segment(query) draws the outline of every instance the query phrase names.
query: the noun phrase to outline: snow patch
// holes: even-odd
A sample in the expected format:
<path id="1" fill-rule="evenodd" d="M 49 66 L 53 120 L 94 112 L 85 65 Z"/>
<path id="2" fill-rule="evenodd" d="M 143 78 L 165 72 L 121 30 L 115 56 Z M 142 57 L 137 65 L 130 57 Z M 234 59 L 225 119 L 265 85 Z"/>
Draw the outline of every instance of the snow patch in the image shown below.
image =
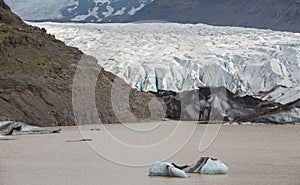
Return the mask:
<path id="1" fill-rule="evenodd" d="M 139 7 L 135 8 L 136 7 L 132 7 L 132 8 L 128 13 L 129 15 L 133 15 L 137 12 L 143 8 L 144 8 L 145 4 L 142 3 Z"/>
<path id="2" fill-rule="evenodd" d="M 115 16 L 120 15 L 124 15 L 124 11 L 126 10 L 126 7 L 122 7 L 122 9 L 117 11 L 113 14 Z"/>
<path id="3" fill-rule="evenodd" d="M 102 15 L 106 16 L 105 17 L 105 18 L 110 16 L 110 14 L 111 16 L 114 10 L 114 8 L 109 5 L 106 7 L 107 11 L 108 12 L 102 12 Z"/>

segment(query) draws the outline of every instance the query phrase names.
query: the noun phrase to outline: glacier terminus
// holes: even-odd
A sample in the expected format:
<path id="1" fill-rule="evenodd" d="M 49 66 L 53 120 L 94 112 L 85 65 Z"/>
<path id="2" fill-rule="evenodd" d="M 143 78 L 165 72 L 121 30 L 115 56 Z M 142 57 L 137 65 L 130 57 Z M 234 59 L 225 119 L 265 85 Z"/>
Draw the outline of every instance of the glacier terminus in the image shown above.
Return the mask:
<path id="1" fill-rule="evenodd" d="M 300 97 L 300 34 L 259 29 L 232 27 L 211 26 L 203 24 L 152 23 L 129 23 L 97 24 L 89 23 L 85 24 L 73 23 L 49 23 L 29 23 L 37 26 L 46 28 L 49 33 L 64 41 L 68 45 L 77 47 L 86 53 L 95 57 L 104 68 L 120 77 L 133 87 L 143 91 L 169 90 L 179 92 L 205 86 L 219 87 L 224 86 L 233 93 L 237 93 L 241 96 L 246 95 L 254 96 L 264 100 L 269 100 L 284 103 L 296 100 Z"/>

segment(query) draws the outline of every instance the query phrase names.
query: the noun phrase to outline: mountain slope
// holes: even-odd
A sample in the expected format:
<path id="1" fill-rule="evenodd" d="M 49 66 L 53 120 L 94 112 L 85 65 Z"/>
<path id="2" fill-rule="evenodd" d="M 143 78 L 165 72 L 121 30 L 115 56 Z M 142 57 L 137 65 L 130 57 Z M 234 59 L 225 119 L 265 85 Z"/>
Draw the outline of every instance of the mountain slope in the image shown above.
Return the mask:
<path id="1" fill-rule="evenodd" d="M 54 20 L 57 21 L 68 21 L 91 22 L 123 22 L 127 21 L 130 17 L 149 3 L 154 0 L 136 0 L 120 1 L 98 0 L 91 1 L 82 0 L 78 0 L 77 4 L 72 6 L 68 6 L 62 10 L 63 18 Z"/>
<path id="2" fill-rule="evenodd" d="M 158 20 L 185 23 L 203 23 L 212 25 L 235 26 L 243 27 L 264 28 L 268 29 L 289 31 L 296 32 L 300 32 L 300 5 L 298 1 L 292 0 L 213 0 L 156 0 L 135 14 L 131 19 L 131 21 L 153 20 Z"/>
<path id="3" fill-rule="evenodd" d="M 37 27 L 30 26 L 22 22 L 20 18 L 11 12 L 10 8 L 1 0 L 0 1 L 0 121 L 5 120 L 20 121 L 41 126 L 75 125 L 72 103 L 72 87 L 73 79 L 77 64 L 85 57 L 82 52 L 77 49 L 65 45 L 62 41 L 56 40 L 54 36 L 47 34 L 45 29 L 41 29 Z M 114 123 L 119 121 L 113 111 L 111 100 L 111 89 L 117 76 L 105 71 L 103 69 L 98 78 L 96 86 L 96 103 L 102 123 Z M 144 119 L 148 118 L 150 113 L 147 104 L 154 96 L 149 94 L 143 93 L 133 90 L 130 96 L 130 105 L 134 111 L 132 112 L 139 118 Z M 99 66 L 94 58 L 89 57 L 85 64 L 92 69 L 96 70 Z M 119 89 L 131 89 L 122 80 Z M 92 118 L 84 123 L 97 123 Z M 133 120 L 124 120 L 128 122 Z M 120 92 L 117 89 L 116 93 Z"/>
<path id="4" fill-rule="evenodd" d="M 25 20 L 37 21 L 82 22 L 130 22 L 152 20 L 166 21 L 184 23 L 203 23 L 212 25 L 233 26 L 258 28 L 262 28 L 285 31 L 300 32 L 300 2 L 297 0 L 211 0 L 122 0 L 51 0 L 47 1 L 39 0 L 5 0 L 12 8 L 16 12 Z"/>
<path id="5" fill-rule="evenodd" d="M 126 21 L 133 15 L 138 11 L 148 4 L 154 0 L 50 0 L 46 1 L 42 0 L 5 0 L 11 6 L 13 10 L 17 13 L 25 20 L 39 21 L 46 20 L 54 21 L 67 22 L 71 21 L 80 22 L 122 22 Z"/>

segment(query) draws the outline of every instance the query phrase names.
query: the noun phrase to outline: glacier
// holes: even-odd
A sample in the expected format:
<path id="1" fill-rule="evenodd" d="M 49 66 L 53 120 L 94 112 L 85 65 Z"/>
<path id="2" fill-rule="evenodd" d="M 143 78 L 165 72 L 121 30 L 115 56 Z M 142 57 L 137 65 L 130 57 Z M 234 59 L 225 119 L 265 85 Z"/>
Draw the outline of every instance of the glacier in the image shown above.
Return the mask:
<path id="1" fill-rule="evenodd" d="M 78 48 L 87 54 L 95 57 L 101 66 L 125 80 L 132 87 L 144 91 L 168 90 L 178 92 L 196 89 L 200 87 L 219 87 L 223 86 L 232 92 L 241 96 L 250 95 L 261 99 L 285 103 L 300 99 L 300 33 L 295 33 L 249 28 L 213 26 L 201 24 L 155 23 L 124 23 L 100 24 L 88 23 L 84 24 L 78 23 L 52 23 L 48 22 L 38 23 L 28 23 L 45 29 L 68 45 Z"/>

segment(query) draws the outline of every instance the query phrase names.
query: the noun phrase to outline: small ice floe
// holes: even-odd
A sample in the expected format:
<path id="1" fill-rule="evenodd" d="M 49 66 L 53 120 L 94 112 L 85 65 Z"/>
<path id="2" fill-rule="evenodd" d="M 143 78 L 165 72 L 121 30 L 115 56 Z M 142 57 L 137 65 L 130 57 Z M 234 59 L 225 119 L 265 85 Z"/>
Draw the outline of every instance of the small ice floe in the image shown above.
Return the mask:
<path id="1" fill-rule="evenodd" d="M 75 140 L 66 140 L 66 142 L 88 142 L 93 140 L 91 139 L 79 139 Z"/>
<path id="2" fill-rule="evenodd" d="M 173 163 L 173 167 L 174 166 L 188 173 L 193 173 L 210 174 L 223 174 L 227 173 L 228 169 L 228 167 L 222 162 L 220 160 L 209 157 L 201 157 L 195 164 L 182 166 L 177 166 L 177 165 Z"/>
<path id="3" fill-rule="evenodd" d="M 150 168 L 149 172 L 149 176 L 159 176 L 176 177 L 187 178 L 188 176 L 184 171 L 179 169 L 175 167 L 170 163 L 166 162 L 162 162 L 158 161 Z"/>
<path id="4" fill-rule="evenodd" d="M 91 128 L 90 131 L 101 131 L 101 129 L 99 128 Z"/>
<path id="5" fill-rule="evenodd" d="M 18 135 L 37 134 L 44 134 L 59 133 L 61 129 L 50 129 L 33 126 L 21 122 L 7 121 L 0 121 L 0 135 Z"/>

